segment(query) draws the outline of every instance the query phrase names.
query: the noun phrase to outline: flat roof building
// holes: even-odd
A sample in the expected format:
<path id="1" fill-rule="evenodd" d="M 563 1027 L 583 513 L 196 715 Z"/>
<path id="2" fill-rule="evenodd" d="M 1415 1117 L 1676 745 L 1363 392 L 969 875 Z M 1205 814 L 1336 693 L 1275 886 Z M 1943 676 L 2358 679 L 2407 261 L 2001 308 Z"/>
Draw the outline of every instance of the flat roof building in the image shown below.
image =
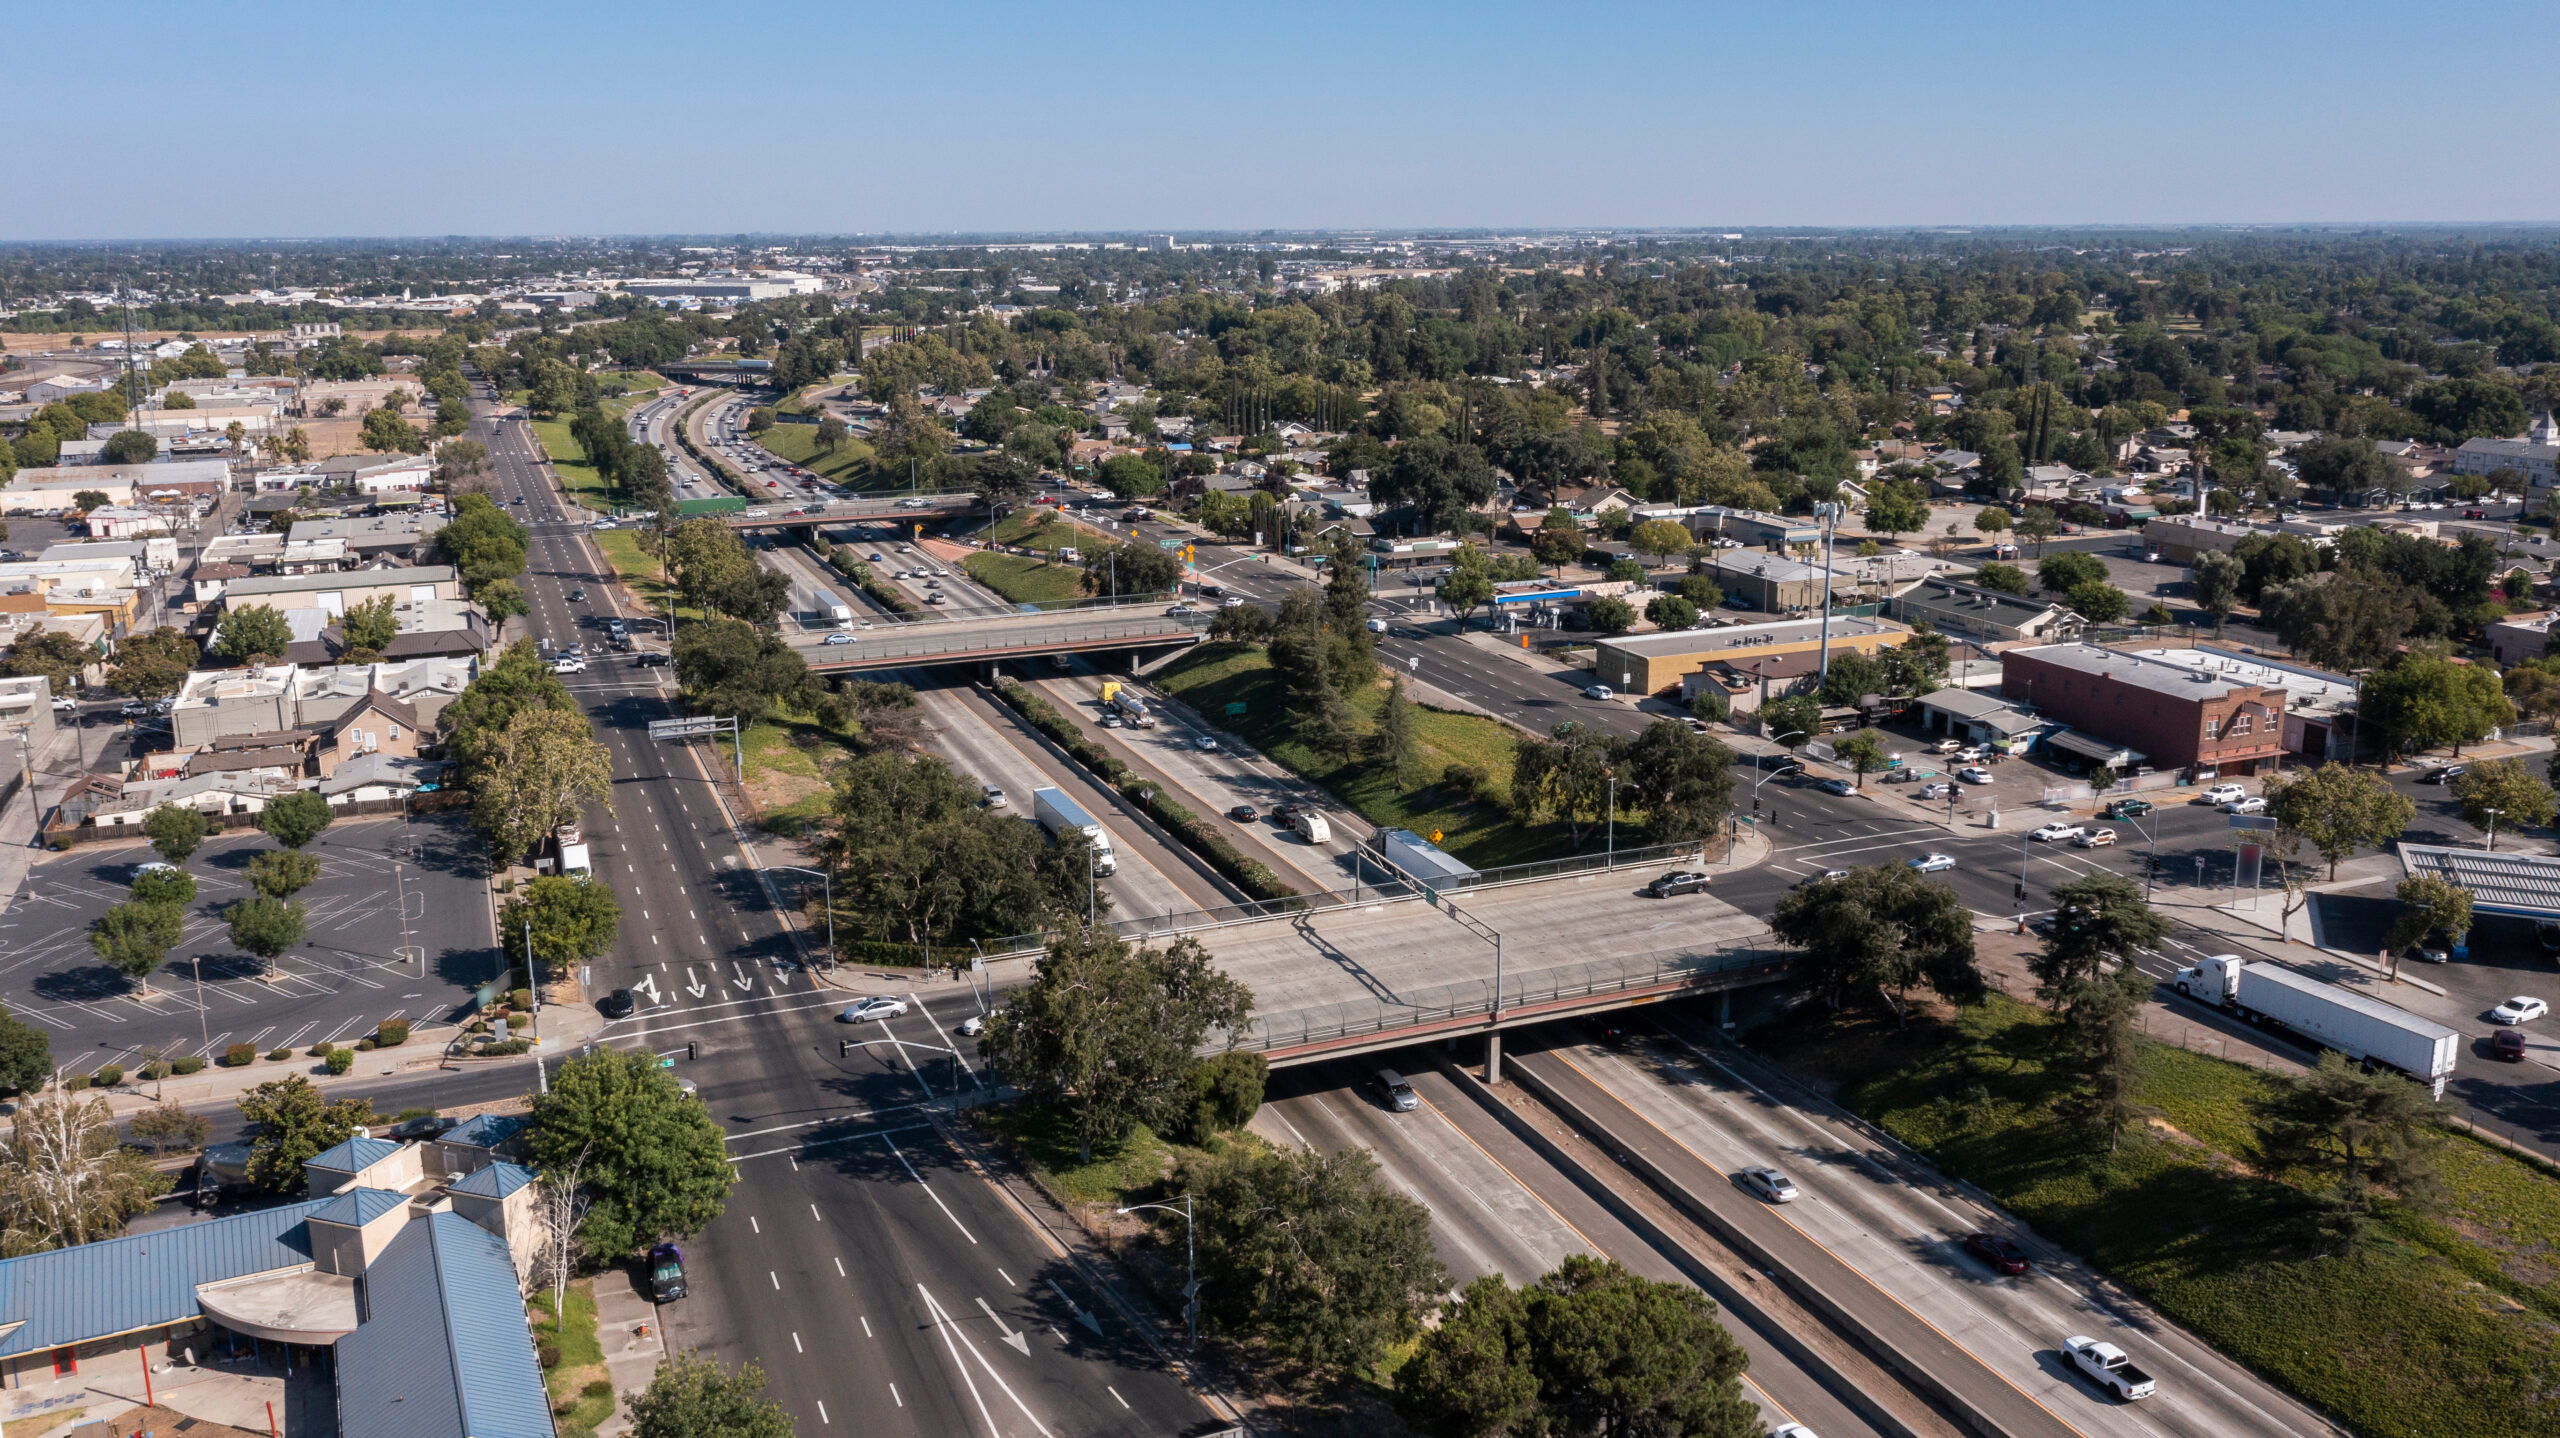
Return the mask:
<path id="1" fill-rule="evenodd" d="M 2288 671 L 2224 652 L 2193 649 L 2123 650 L 2073 643 L 2012 650 L 2003 655 L 2003 697 L 2087 733 L 2111 751 L 2131 751 L 2157 768 L 2248 775 L 2276 762 L 2285 750 L 2289 689 L 2314 671 Z"/>
<path id="2" fill-rule="evenodd" d="M 1678 688 L 1686 676 L 1717 668 L 1752 677 L 1782 675 L 1781 665 L 1793 662 L 1799 675 L 1808 657 L 1820 653 L 1823 623 L 1816 618 L 1603 638 L 1594 645 L 1593 672 L 1597 682 L 1632 693 L 1651 695 Z M 1883 620 L 1836 615 L 1829 621 L 1832 652 L 1854 651 L 1869 655 L 1904 642 L 1911 632 L 1906 627 Z"/>

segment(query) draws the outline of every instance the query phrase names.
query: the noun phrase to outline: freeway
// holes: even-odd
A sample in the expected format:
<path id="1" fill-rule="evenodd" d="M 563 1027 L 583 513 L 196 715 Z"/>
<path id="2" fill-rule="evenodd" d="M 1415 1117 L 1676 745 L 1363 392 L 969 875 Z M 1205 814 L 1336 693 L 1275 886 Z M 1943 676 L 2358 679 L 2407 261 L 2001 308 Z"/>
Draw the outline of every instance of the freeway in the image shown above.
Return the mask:
<path id="1" fill-rule="evenodd" d="M 811 1434 L 844 1423 L 887 1434 L 1185 1432 L 1211 1421 L 1210 1411 L 1131 1329 L 1105 1314 L 1102 1333 L 1043 1325 L 1053 1277 L 1090 1312 L 1102 1305 L 1069 1278 L 1049 1240 L 972 1170 L 917 1105 L 928 1088 L 949 1099 L 953 1075 L 919 1074 L 916 1059 L 951 1050 L 948 1029 L 973 1006 L 955 987 L 931 1010 L 862 1031 L 863 1048 L 841 1053 L 830 1015 L 843 1001 L 799 965 L 797 942 L 773 902 L 790 876 L 768 874 L 710 778 L 712 754 L 650 744 L 644 722 L 673 712 L 667 674 L 611 660 L 569 681 L 614 759 L 613 812 L 588 826 L 599 877 L 619 891 L 626 913 L 614 950 L 588 967 L 586 992 L 631 989 L 639 1011 L 607 1027 L 598 1042 L 663 1051 L 702 1046 L 685 1071 L 729 1133 L 741 1180 L 723 1217 L 690 1243 L 695 1295 L 662 1312 L 673 1343 L 764 1365 L 775 1395 Z M 608 570 L 543 477 L 523 425 L 489 435 L 503 496 L 523 494 L 533 534 L 525 583 L 535 633 L 564 643 L 595 608 L 565 599 L 578 586 L 616 606 Z"/>

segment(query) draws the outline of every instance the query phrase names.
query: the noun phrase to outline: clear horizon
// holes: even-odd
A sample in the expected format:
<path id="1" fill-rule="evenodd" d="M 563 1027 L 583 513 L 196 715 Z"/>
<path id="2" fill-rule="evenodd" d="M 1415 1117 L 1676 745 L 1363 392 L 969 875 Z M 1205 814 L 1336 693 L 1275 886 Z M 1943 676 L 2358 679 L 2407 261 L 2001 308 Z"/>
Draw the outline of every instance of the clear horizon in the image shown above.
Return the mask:
<path id="1" fill-rule="evenodd" d="M 21 56 L 82 57 L 112 33 L 117 79 L 68 63 L 17 66 L 7 242 L 430 237 L 993 235 L 1616 229 L 1872 230 L 2487 227 L 2560 223 L 2551 172 L 2555 80 L 2539 45 L 2551 13 L 2503 0 L 2466 0 L 2413 16 L 2366 0 L 2237 8 L 2175 1 L 2136 16 L 1995 2 L 1932 18 L 1865 0 L 1776 15 L 1758 7 L 1610 3 L 1571 17 L 1523 5 L 1299 6 L 1268 14 L 1127 3 L 1088 13 L 991 4 L 923 11 L 788 3 L 724 14 L 662 3 L 568 5 L 529 15 L 478 1 L 365 15 L 299 0 L 244 11 L 151 1 L 17 16 Z"/>

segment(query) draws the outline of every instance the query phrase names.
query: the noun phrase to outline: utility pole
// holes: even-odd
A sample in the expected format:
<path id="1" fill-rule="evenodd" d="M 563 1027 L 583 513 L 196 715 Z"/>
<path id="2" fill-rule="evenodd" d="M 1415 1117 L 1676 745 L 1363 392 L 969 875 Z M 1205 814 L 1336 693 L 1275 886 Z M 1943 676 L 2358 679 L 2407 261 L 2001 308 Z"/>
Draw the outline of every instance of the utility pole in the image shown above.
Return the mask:
<path id="1" fill-rule="evenodd" d="M 1843 507 L 1837 501 L 1827 501 L 1816 505 L 1816 514 L 1823 527 L 1823 595 L 1817 685 L 1827 684 L 1831 617 L 1832 543 L 1836 520 Z"/>

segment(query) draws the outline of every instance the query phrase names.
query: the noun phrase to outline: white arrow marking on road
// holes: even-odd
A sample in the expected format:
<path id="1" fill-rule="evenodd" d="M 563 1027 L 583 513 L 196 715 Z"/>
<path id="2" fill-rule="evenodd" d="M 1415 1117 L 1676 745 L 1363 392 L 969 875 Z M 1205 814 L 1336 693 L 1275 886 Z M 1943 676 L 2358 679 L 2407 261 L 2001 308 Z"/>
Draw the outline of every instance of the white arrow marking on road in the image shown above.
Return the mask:
<path id="1" fill-rule="evenodd" d="M 1028 1342 L 1024 1336 L 1008 1327 L 983 1298 L 974 1300 L 1000 1331 L 1003 1341 L 1024 1356 L 1028 1357 Z"/>
<path id="2" fill-rule="evenodd" d="M 692 966 L 688 965 L 688 982 L 686 990 L 691 996 L 700 999 L 706 994 L 707 988 L 696 975 Z"/>
<path id="3" fill-rule="evenodd" d="M 1101 1328 L 1095 1316 L 1078 1306 L 1064 1292 L 1054 1280 L 1049 1280 L 1048 1285 L 1061 1302 L 1068 1306 L 1076 1321 L 1087 1328 L 1098 1337 L 1101 1336 Z"/>
<path id="4" fill-rule="evenodd" d="M 733 960 L 733 971 L 736 976 L 733 981 L 736 987 L 743 992 L 751 990 L 753 983 L 753 979 L 744 973 L 742 966 Z"/>

